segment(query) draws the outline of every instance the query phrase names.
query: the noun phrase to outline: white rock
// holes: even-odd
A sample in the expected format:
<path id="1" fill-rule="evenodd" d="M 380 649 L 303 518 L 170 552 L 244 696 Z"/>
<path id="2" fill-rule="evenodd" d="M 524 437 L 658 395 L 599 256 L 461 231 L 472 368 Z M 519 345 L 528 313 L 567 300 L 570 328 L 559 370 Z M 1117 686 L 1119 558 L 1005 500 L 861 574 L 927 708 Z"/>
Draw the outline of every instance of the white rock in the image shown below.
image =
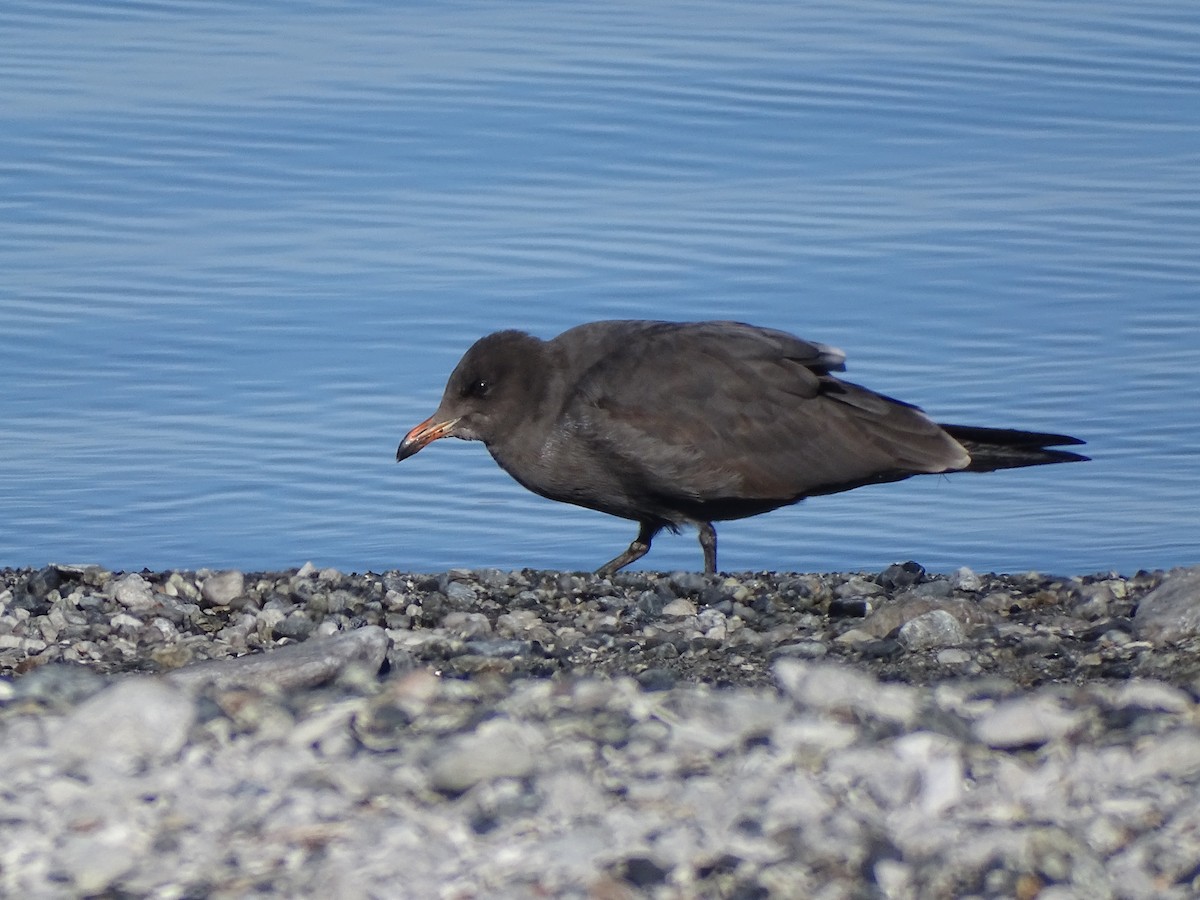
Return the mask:
<path id="1" fill-rule="evenodd" d="M 1080 720 L 1078 714 L 1065 710 L 1052 698 L 1043 695 L 1006 701 L 997 705 L 994 709 L 980 718 L 974 725 L 974 733 L 979 740 L 991 747 L 1006 749 L 1041 745 L 1062 737 L 1076 727 Z"/>
<path id="2" fill-rule="evenodd" d="M 1200 634 L 1200 566 L 1183 569 L 1172 570 L 1160 586 L 1141 599 L 1132 620 L 1140 637 L 1158 644 L 1173 643 Z"/>
<path id="3" fill-rule="evenodd" d="M 138 610 L 153 606 L 155 602 L 151 585 L 139 574 L 134 573 L 124 576 L 116 581 L 112 588 L 112 597 L 127 608 Z"/>
<path id="4" fill-rule="evenodd" d="M 176 755 L 183 745 L 194 718 L 194 702 L 179 689 L 160 679 L 151 677 L 132 677 L 106 689 L 83 703 L 61 722 L 51 738 L 52 749 L 68 764 L 81 764 L 95 772 L 115 772 L 131 774 L 145 765 L 164 761 Z"/>
<path id="5" fill-rule="evenodd" d="M 205 579 L 201 589 L 201 597 L 208 606 L 226 606 L 244 593 L 244 576 L 242 572 L 235 570 L 229 570 L 211 576 Z"/>
<path id="6" fill-rule="evenodd" d="M 458 794 L 481 782 L 501 777 L 523 778 L 533 772 L 536 764 L 536 756 L 541 750 L 544 740 L 539 732 L 530 726 L 519 724 L 507 719 L 498 718 L 483 722 L 474 732 L 460 736 L 449 749 L 439 755 L 430 765 L 429 778 L 431 786 L 440 791 Z"/>
<path id="7" fill-rule="evenodd" d="M 696 605 L 686 598 L 676 598 L 662 608 L 662 615 L 668 617 L 684 617 L 691 616 L 696 614 Z"/>
<path id="8" fill-rule="evenodd" d="M 951 614 L 945 610 L 935 609 L 915 617 L 904 624 L 898 631 L 898 639 L 908 649 L 913 651 L 956 646 L 966 641 L 966 635 L 961 623 Z"/>
<path id="9" fill-rule="evenodd" d="M 821 709 L 847 709 L 901 723 L 910 723 L 920 707 L 916 690 L 905 686 L 882 684 L 870 676 L 843 665 L 827 662 L 816 662 L 785 658 L 774 663 L 773 672 L 781 688 L 798 703 Z"/>
<path id="10" fill-rule="evenodd" d="M 969 567 L 963 566 L 956 570 L 952 575 L 950 579 L 951 586 L 955 589 L 970 592 L 976 592 L 982 589 L 982 581 L 978 575 Z"/>

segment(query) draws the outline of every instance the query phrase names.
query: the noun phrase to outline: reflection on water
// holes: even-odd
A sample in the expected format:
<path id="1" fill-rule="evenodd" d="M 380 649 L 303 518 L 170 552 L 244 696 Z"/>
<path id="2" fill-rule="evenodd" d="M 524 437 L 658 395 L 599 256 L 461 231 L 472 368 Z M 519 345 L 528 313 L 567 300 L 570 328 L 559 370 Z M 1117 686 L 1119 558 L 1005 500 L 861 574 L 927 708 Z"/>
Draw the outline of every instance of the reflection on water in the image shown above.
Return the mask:
<path id="1" fill-rule="evenodd" d="M 515 325 L 547 337 L 581 321 L 610 317 L 743 318 L 844 347 L 853 379 L 920 404 L 942 420 L 1065 431 L 1089 439 L 1090 465 L 918 480 L 826 498 L 721 528 L 721 563 L 728 569 L 876 568 L 909 556 L 937 569 L 1130 570 L 1198 562 L 1200 421 L 1200 107 L 1200 20 L 1186 4 L 1071 3 L 854 5 L 740 4 L 471 4 L 403 10 L 386 4 L 129 4 L 115 8 L 17 2 L 0 9 L 0 207 L 0 564 L 95 560 L 114 567 L 295 566 L 307 559 L 344 568 L 595 567 L 629 542 L 634 525 L 532 497 L 498 471 L 481 446 L 446 442 L 399 467 L 391 460 L 400 436 L 432 410 L 456 358 L 481 333 Z M 661 536 L 645 566 L 698 568 L 695 535 Z"/>

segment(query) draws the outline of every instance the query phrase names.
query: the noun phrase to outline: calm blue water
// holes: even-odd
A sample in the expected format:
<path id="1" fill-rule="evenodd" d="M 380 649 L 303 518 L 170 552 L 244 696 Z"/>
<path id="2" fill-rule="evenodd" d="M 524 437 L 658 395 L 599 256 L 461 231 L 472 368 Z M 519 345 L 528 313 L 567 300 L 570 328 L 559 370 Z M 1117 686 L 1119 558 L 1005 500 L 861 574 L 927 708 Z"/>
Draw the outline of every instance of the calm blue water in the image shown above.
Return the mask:
<path id="1" fill-rule="evenodd" d="M 349 3 L 83 3 L 10 0 L 0 8 L 0 565 L 95 561 L 114 568 L 335 566 L 348 570 L 471 567 L 591 569 L 625 548 L 634 525 L 540 499 L 508 480 L 479 444 L 441 441 L 399 467 L 392 458 L 400 436 L 434 409 L 449 370 L 478 335 L 516 326 L 547 337 L 581 321 L 612 317 L 737 318 L 785 329 L 845 348 L 854 380 L 920 404 L 943 421 L 1066 431 L 1087 438 L 1094 463 L 871 487 L 720 527 L 722 569 L 873 569 L 911 557 L 936 570 L 1130 571 L 1200 562 L 1200 8 L 1191 2 L 828 3 Z M 695 534 L 659 537 L 645 568 L 699 568 Z"/>

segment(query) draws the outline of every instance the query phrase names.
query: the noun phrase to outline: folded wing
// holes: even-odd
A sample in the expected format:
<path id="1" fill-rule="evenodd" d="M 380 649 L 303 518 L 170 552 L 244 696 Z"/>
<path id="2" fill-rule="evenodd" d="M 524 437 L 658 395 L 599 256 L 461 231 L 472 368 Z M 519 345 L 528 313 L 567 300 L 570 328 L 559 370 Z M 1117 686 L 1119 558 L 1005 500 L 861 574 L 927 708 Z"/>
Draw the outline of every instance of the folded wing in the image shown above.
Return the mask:
<path id="1" fill-rule="evenodd" d="M 840 351 L 777 331 L 727 323 L 654 323 L 606 354 L 583 375 L 569 399 L 566 411 L 577 433 L 595 452 L 620 460 L 626 491 L 693 507 L 738 498 L 749 512 L 877 481 L 896 480 L 914 474 L 962 469 L 971 461 L 964 448 L 916 408 L 837 378 L 831 373 L 844 367 Z"/>

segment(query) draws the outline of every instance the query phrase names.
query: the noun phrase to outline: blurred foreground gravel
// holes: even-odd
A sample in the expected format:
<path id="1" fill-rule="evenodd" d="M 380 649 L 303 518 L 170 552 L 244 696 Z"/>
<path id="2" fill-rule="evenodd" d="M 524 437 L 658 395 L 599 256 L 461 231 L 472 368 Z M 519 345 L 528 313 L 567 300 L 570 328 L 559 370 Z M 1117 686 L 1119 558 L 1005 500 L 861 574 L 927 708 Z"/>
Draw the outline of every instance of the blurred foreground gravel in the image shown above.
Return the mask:
<path id="1" fill-rule="evenodd" d="M 870 574 L 620 574 L 612 578 L 538 571 L 348 574 L 306 566 L 296 572 L 110 572 L 86 565 L 0 572 L 0 896 L 101 897 L 580 898 L 1186 898 L 1200 894 L 1200 569 L 1069 578 L 928 573 L 908 562 Z"/>

